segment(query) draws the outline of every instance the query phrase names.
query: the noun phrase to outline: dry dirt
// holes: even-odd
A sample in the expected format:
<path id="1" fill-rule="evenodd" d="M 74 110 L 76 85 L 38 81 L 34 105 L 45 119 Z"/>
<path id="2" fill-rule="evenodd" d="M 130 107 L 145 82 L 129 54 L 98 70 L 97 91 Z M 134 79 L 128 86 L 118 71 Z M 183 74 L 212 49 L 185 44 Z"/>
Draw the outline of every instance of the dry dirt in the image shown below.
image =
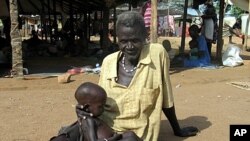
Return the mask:
<path id="1" fill-rule="evenodd" d="M 178 119 L 181 126 L 186 126 L 191 125 L 196 126 L 200 129 L 200 133 L 196 136 L 187 138 L 183 138 L 174 136 L 171 128 L 164 115 L 162 121 L 161 132 L 159 141 L 225 141 L 229 140 L 229 124 L 250 124 L 250 92 L 246 90 L 237 88 L 227 84 L 233 81 L 250 81 L 250 52 L 243 52 L 242 56 L 244 60 L 244 65 L 232 68 L 228 67 L 217 69 L 207 69 L 197 68 L 191 69 L 175 68 L 171 69 L 171 78 L 173 90 L 175 98 L 175 105 Z M 95 74 L 81 74 L 72 76 L 70 84 L 57 84 L 57 77 L 46 78 L 42 79 L 25 80 L 21 80 L 9 78 L 0 78 L 0 137 L 0 141 L 46 141 L 51 137 L 56 134 L 61 126 L 68 125 L 76 120 L 75 112 L 73 106 L 76 103 L 74 99 L 74 92 L 78 85 L 85 81 L 89 81 L 97 83 L 99 76 Z M 67 70 L 70 65 L 79 66 L 89 64 L 93 65 L 96 60 L 83 58 L 38 58 L 28 61 L 26 65 L 30 70 L 31 73 L 38 73 L 42 71 L 48 72 L 52 70 L 54 72 L 62 72 Z M 167 38 L 171 41 L 173 48 L 177 48 L 180 43 L 180 38 Z M 234 38 L 234 41 L 240 45 L 240 40 Z M 161 37 L 159 41 L 164 40 Z"/>

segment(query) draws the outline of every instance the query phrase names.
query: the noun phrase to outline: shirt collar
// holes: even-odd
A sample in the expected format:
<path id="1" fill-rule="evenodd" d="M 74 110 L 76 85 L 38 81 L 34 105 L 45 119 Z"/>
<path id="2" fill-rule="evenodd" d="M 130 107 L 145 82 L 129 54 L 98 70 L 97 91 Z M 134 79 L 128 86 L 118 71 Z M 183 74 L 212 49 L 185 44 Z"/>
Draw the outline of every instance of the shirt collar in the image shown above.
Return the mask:
<path id="1" fill-rule="evenodd" d="M 139 61 L 139 65 L 142 64 L 150 64 L 151 62 L 151 58 L 150 54 L 149 50 L 150 52 L 150 48 L 149 44 L 146 44 L 143 48 L 141 52 L 140 58 Z"/>
<path id="2" fill-rule="evenodd" d="M 114 61 L 110 62 L 110 64 L 108 79 L 115 78 L 116 78 L 118 73 L 117 72 L 118 63 L 117 63 L 122 54 L 122 53 L 123 52 L 120 51 L 116 52 L 115 56 Z M 148 44 L 144 46 L 141 52 L 140 58 L 139 60 L 138 67 L 143 64 L 146 65 L 151 63 L 150 50 L 150 48 Z"/>

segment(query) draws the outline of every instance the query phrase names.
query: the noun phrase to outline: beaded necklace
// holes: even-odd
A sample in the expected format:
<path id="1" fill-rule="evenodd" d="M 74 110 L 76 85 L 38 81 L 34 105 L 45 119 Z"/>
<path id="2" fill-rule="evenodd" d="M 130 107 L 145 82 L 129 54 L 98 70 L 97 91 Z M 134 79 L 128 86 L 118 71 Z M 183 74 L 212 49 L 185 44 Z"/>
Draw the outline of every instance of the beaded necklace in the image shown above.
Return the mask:
<path id="1" fill-rule="evenodd" d="M 132 69 L 130 70 L 126 69 L 125 64 L 125 54 L 122 59 L 122 66 L 124 70 L 128 73 L 130 73 L 134 72 L 137 68 L 136 66 Z"/>

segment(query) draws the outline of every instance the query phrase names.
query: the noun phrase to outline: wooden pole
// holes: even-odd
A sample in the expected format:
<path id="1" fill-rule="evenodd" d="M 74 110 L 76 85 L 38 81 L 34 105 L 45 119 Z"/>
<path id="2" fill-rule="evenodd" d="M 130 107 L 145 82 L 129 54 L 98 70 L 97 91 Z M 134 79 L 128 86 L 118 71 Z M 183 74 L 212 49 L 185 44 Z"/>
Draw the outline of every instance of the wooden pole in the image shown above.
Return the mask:
<path id="1" fill-rule="evenodd" d="M 57 19 L 56 6 L 56 0 L 53 0 L 53 15 L 54 17 L 53 22 L 54 34 L 55 36 L 54 37 L 57 41 L 58 37 L 57 38 L 58 30 L 58 26 Z"/>
<path id="2" fill-rule="evenodd" d="M 108 49 L 109 45 L 109 38 L 108 34 L 109 32 L 108 28 L 109 22 L 109 8 L 107 7 L 105 7 L 103 13 L 103 25 L 102 32 L 103 32 L 102 34 L 103 38 L 102 43 L 103 41 L 102 46 L 103 44 L 102 49 L 104 49 L 106 51 Z"/>
<path id="3" fill-rule="evenodd" d="M 87 35 L 88 29 L 88 19 L 87 21 L 88 17 L 86 10 L 83 14 L 84 17 L 82 18 L 84 19 L 83 22 L 83 34 L 84 40 L 85 38 L 88 42 L 89 41 L 88 38 L 88 33 Z M 86 46 L 87 45 L 84 49 L 86 50 L 84 51 L 88 51 L 89 46 L 87 42 Z"/>
<path id="4" fill-rule="evenodd" d="M 245 32 L 245 37 L 243 38 L 245 38 L 244 42 L 243 49 L 244 50 L 246 51 L 247 49 L 248 35 L 249 26 L 250 18 L 250 2 L 248 2 L 249 6 L 249 11 L 248 9 L 249 12 L 246 25 Z"/>
<path id="5" fill-rule="evenodd" d="M 18 11 L 17 0 L 11 0 L 10 2 L 9 0 L 10 10 L 11 28 L 10 37 L 11 37 L 12 55 L 12 73 L 13 77 L 18 78 L 24 79 L 23 78 L 23 68 L 22 51 L 22 45 L 21 47 L 22 40 L 21 36 L 20 31 L 18 28 Z"/>
<path id="6" fill-rule="evenodd" d="M 170 26 L 169 23 L 170 25 L 169 18 L 169 10 L 170 6 L 168 4 L 167 15 L 167 26 L 168 24 L 167 29 L 167 34 L 165 30 L 165 35 L 169 36 L 170 34 L 169 35 L 170 29 L 169 30 Z M 167 4 L 168 2 L 168 0 L 167 0 Z"/>
<path id="7" fill-rule="evenodd" d="M 186 24 L 187 14 L 188 0 L 185 0 L 184 11 L 182 25 L 183 25 L 182 30 L 181 45 L 179 52 L 180 54 L 184 54 L 185 44 L 186 30 Z"/>
<path id="8" fill-rule="evenodd" d="M 75 39 L 74 34 L 74 21 L 73 8 L 73 3 L 74 2 L 70 1 L 70 38 L 72 43 L 73 43 Z"/>
<path id="9" fill-rule="evenodd" d="M 114 7 L 114 11 L 113 15 L 114 13 L 113 20 L 114 24 L 113 22 L 114 26 L 113 24 L 113 31 L 114 33 L 113 38 L 113 42 L 116 43 L 117 43 L 117 39 L 116 30 L 116 24 L 117 18 L 116 7 Z"/>
<path id="10" fill-rule="evenodd" d="M 41 2 L 42 7 L 41 20 L 41 27 L 42 41 L 43 39 L 46 31 L 46 27 L 44 26 L 46 26 L 45 19 L 45 13 L 44 0 L 39 1 Z M 45 36 L 46 41 L 47 39 L 47 37 Z"/>
<path id="11" fill-rule="evenodd" d="M 50 36 L 50 42 L 52 42 L 52 37 L 51 39 L 52 35 L 52 31 L 51 20 L 51 13 L 50 4 L 50 0 L 47 0 L 48 8 L 48 19 L 49 17 L 48 23 L 49 21 L 48 26 L 50 28 L 48 28 Z"/>
<path id="12" fill-rule="evenodd" d="M 157 19 L 157 14 L 158 16 L 157 11 L 158 13 L 157 8 L 157 0 L 151 0 L 151 18 L 150 31 L 150 35 L 151 43 L 157 43 L 158 34 L 157 33 L 158 26 Z"/>
<path id="13" fill-rule="evenodd" d="M 223 39 L 222 35 L 223 31 L 223 24 L 224 10 L 224 6 L 225 2 L 224 0 L 220 0 L 220 4 L 219 17 L 219 25 L 218 34 L 218 38 L 216 52 L 216 56 L 217 60 L 222 61 L 222 51 L 224 42 Z M 222 63 L 221 61 L 220 63 Z"/>
<path id="14" fill-rule="evenodd" d="M 88 11 L 88 23 L 87 21 L 88 25 L 88 41 L 90 41 L 91 31 L 90 25 L 91 23 L 91 13 L 92 12 Z"/>
<path id="15" fill-rule="evenodd" d="M 130 12 L 132 8 L 131 3 L 130 1 L 128 9 Z"/>

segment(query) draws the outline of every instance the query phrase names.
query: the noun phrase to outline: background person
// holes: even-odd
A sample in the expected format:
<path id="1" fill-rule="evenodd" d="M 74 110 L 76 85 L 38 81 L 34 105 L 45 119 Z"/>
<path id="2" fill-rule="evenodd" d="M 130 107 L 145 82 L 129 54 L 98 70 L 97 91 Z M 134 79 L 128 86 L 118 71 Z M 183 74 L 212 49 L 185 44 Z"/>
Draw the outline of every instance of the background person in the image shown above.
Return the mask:
<path id="1" fill-rule="evenodd" d="M 217 37 L 217 33 L 218 27 L 217 20 L 218 22 L 216 11 L 214 6 L 213 5 L 213 0 L 207 0 L 205 4 L 206 6 L 206 8 L 204 12 L 204 15 L 202 15 L 203 22 L 201 34 L 205 37 L 207 44 L 208 51 L 211 57 L 211 55 L 212 43 L 216 43 Z"/>
<path id="2" fill-rule="evenodd" d="M 200 30 L 198 26 L 197 25 L 193 25 L 189 28 L 189 32 L 193 42 L 194 41 L 195 41 L 194 45 L 197 46 L 198 46 L 198 52 L 196 49 L 195 53 L 196 51 L 195 59 L 191 57 L 187 58 L 184 59 L 184 67 L 202 67 L 210 65 L 211 61 L 210 55 L 208 50 L 206 41 L 204 37 L 204 36 L 199 34 Z M 192 53 L 192 46 L 190 54 L 191 53 Z"/>
<path id="3" fill-rule="evenodd" d="M 210 55 L 208 51 L 207 44 L 206 40 L 204 36 L 199 34 L 200 32 L 200 30 L 198 26 L 194 24 L 195 25 L 190 26 L 189 31 L 189 33 L 192 39 L 189 43 L 190 45 L 190 50 L 188 55 L 184 55 L 180 56 L 181 55 L 176 56 L 171 63 L 171 67 L 202 67 L 209 66 L 211 62 L 211 60 Z"/>
<path id="4" fill-rule="evenodd" d="M 172 49 L 171 44 L 169 40 L 165 39 L 166 40 L 163 40 L 162 44 L 163 46 L 166 50 L 168 54 L 170 61 L 173 59 L 174 59 L 176 52 L 176 51 Z"/>
<path id="5" fill-rule="evenodd" d="M 244 44 L 244 36 L 241 32 L 241 19 L 237 19 L 235 24 L 234 24 L 232 28 L 230 26 L 229 29 L 230 34 L 229 37 L 229 43 L 233 43 L 232 38 L 233 35 L 235 35 L 240 38 L 242 39 L 242 44 Z"/>

